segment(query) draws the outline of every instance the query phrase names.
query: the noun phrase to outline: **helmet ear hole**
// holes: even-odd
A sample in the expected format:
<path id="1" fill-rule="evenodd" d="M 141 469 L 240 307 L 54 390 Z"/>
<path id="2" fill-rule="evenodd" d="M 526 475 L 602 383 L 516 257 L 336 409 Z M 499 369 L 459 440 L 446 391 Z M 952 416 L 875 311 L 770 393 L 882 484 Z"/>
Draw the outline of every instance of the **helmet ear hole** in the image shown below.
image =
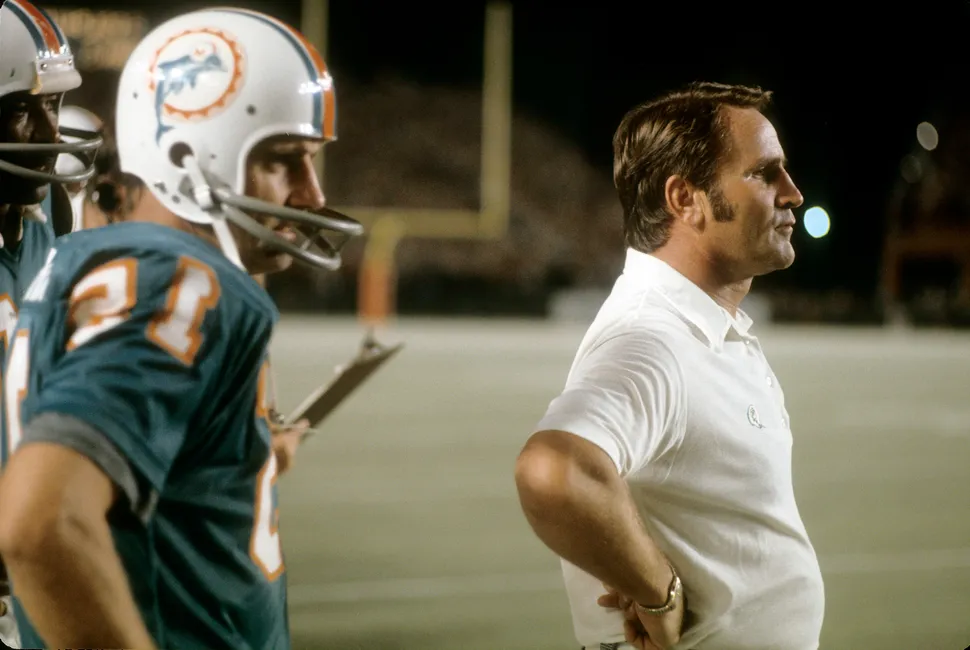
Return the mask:
<path id="1" fill-rule="evenodd" d="M 173 144 L 169 151 L 169 157 L 172 164 L 179 168 L 184 168 L 183 161 L 186 156 L 192 156 L 193 152 L 192 148 L 184 142 L 178 142 Z"/>

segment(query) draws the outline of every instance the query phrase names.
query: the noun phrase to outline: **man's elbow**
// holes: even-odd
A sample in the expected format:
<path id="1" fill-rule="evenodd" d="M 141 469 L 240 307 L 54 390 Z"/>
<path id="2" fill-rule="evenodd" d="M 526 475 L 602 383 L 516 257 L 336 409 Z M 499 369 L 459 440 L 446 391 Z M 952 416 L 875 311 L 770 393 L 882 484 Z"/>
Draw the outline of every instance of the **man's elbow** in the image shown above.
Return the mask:
<path id="1" fill-rule="evenodd" d="M 575 479 L 574 473 L 576 469 L 574 460 L 556 442 L 554 432 L 541 432 L 530 439 L 518 456 L 515 467 L 515 480 L 521 504 L 526 513 L 539 514 L 550 509 L 559 508 L 569 501 Z"/>
<path id="2" fill-rule="evenodd" d="M 30 496 L 31 488 L 30 484 L 12 485 L 10 481 L 5 480 L 0 483 L 0 555 L 9 567 L 21 562 L 28 562 L 51 551 L 51 545 L 61 537 L 63 527 L 62 523 L 63 515 L 61 504 L 52 502 L 40 503 Z"/>
<path id="3" fill-rule="evenodd" d="M 6 563 L 47 557 L 69 544 L 84 543 L 86 538 L 97 534 L 101 525 L 106 525 L 105 515 L 112 495 L 112 484 L 91 462 L 68 448 L 40 443 L 19 447 L 0 477 L 0 553 Z"/>

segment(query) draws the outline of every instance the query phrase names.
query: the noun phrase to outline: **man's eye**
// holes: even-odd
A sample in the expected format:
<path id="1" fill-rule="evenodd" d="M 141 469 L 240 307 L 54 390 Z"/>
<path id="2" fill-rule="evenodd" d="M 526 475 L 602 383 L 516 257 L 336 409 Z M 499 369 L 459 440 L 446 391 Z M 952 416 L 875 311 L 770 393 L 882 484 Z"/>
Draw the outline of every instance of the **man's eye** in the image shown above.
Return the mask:
<path id="1" fill-rule="evenodd" d="M 779 177 L 780 171 L 779 167 L 771 167 L 760 170 L 756 175 L 764 179 L 766 182 L 771 183 Z"/>
<path id="2" fill-rule="evenodd" d="M 283 154 L 270 157 L 270 162 L 273 168 L 290 170 L 299 167 L 300 161 L 298 157 L 291 155 L 286 155 Z"/>

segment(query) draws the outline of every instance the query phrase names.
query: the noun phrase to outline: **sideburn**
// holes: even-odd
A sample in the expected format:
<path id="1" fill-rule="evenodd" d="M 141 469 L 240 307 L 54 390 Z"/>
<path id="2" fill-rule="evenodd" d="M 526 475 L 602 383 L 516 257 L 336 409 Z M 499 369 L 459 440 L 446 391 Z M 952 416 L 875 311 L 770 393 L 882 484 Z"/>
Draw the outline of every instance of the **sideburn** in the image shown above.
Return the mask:
<path id="1" fill-rule="evenodd" d="M 733 206 L 727 201 L 719 187 L 715 187 L 708 192 L 708 198 L 712 208 L 713 216 L 716 222 L 725 223 L 733 221 L 736 215 Z"/>

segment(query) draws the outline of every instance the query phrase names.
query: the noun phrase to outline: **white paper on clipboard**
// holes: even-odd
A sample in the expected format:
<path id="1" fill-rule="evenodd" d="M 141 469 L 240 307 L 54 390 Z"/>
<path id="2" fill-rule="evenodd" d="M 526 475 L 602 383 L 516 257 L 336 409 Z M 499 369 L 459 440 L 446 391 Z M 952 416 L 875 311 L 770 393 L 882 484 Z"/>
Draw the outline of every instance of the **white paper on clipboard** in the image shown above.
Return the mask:
<path id="1" fill-rule="evenodd" d="M 383 346 L 374 339 L 372 334 L 368 332 L 357 355 L 348 363 L 337 367 L 335 376 L 329 381 L 310 393 L 286 418 L 286 423 L 291 424 L 303 419 L 309 420 L 311 429 L 304 438 L 310 437 L 317 426 L 341 403 L 381 366 L 403 348 L 403 342 L 390 346 Z"/>

